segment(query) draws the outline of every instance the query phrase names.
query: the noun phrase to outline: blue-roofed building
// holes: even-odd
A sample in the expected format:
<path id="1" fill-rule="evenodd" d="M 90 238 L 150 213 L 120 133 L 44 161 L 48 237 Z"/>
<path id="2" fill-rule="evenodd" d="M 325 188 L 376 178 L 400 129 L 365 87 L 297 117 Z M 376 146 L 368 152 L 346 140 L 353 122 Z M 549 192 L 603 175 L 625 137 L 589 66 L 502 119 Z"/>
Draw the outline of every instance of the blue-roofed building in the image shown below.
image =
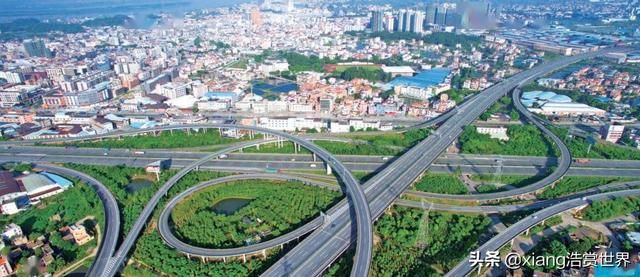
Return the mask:
<path id="1" fill-rule="evenodd" d="M 436 69 L 427 70 L 420 73 L 412 77 L 408 77 L 404 76 L 396 78 L 390 82 L 385 86 L 387 90 L 396 86 L 408 86 L 412 87 L 423 88 L 423 89 L 438 85 L 445 81 L 451 70 L 447 68 L 434 68 Z"/>
<path id="2" fill-rule="evenodd" d="M 205 98 L 208 98 L 208 100 L 212 100 L 216 99 L 221 100 L 230 100 L 231 102 L 235 102 L 238 100 L 238 96 L 236 93 L 232 92 L 209 92 L 204 95 Z"/>
<path id="3" fill-rule="evenodd" d="M 549 91 L 529 91 L 529 92 L 523 92 L 521 101 L 525 106 L 530 107 L 535 103 L 542 105 L 546 103 L 571 103 L 572 99 L 565 95 L 557 94 L 553 92 Z"/>
<path id="4" fill-rule="evenodd" d="M 595 98 L 595 100 L 601 103 L 608 103 L 612 101 L 612 99 L 608 97 L 604 96 L 599 96 Z"/>
<path id="5" fill-rule="evenodd" d="M 137 122 L 132 122 L 130 123 L 130 127 L 134 129 L 146 129 L 155 127 L 158 123 L 159 122 L 153 121 L 148 121 L 144 122 L 136 121 Z"/>
<path id="6" fill-rule="evenodd" d="M 40 173 L 33 173 L 15 178 L 22 191 L 25 191 L 31 203 L 37 203 L 42 199 L 60 193 L 73 185 L 72 182 L 60 176 L 49 173 L 44 172 Z"/>
<path id="7" fill-rule="evenodd" d="M 449 76 L 451 70 L 447 68 L 437 68 L 424 71 L 414 76 L 410 77 L 404 76 L 396 78 L 382 87 L 385 90 L 394 89 L 399 95 L 403 95 L 423 100 L 426 100 L 438 94 L 451 88 Z"/>
<path id="8" fill-rule="evenodd" d="M 57 184 L 64 189 L 66 189 L 73 186 L 73 182 L 72 182 L 69 180 L 56 174 L 51 173 L 47 172 L 41 172 L 40 174 L 45 176 Z"/>

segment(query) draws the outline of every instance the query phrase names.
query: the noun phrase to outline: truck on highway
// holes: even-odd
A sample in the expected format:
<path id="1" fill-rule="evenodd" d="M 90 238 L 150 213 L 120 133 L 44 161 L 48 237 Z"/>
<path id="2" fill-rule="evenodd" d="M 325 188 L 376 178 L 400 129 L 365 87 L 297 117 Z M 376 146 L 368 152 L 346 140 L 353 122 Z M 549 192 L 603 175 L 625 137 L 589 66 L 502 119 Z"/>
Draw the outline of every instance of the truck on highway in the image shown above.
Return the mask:
<path id="1" fill-rule="evenodd" d="M 573 159 L 574 163 L 579 164 L 587 164 L 591 162 L 591 160 L 589 159 L 580 158 L 576 159 Z"/>
<path id="2" fill-rule="evenodd" d="M 271 173 L 273 174 L 283 172 L 279 169 L 271 168 L 265 168 L 265 172 L 267 173 Z"/>
<path id="3" fill-rule="evenodd" d="M 143 151 L 134 151 L 133 154 L 136 155 L 143 155 L 146 153 Z"/>
<path id="4" fill-rule="evenodd" d="M 226 154 L 222 154 L 218 156 L 219 159 L 223 159 L 228 158 L 228 155 Z"/>

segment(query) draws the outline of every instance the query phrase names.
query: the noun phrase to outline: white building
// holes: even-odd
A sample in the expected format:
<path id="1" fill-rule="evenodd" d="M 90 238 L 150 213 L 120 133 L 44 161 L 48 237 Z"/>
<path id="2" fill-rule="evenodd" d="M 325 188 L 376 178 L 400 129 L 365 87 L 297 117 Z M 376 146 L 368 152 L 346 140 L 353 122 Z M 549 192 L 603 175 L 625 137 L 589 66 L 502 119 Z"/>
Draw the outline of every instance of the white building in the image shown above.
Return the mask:
<path id="1" fill-rule="evenodd" d="M 291 131 L 307 129 L 315 129 L 319 131 L 323 128 L 327 128 L 327 123 L 319 119 L 304 118 L 286 117 L 264 117 L 259 119 L 258 126 L 269 129 L 283 131 Z"/>
<path id="2" fill-rule="evenodd" d="M 162 85 L 158 90 L 158 94 L 159 94 L 166 97 L 170 99 L 174 99 L 180 97 L 181 97 L 187 94 L 187 90 L 188 84 L 182 84 L 169 83 Z"/>
<path id="3" fill-rule="evenodd" d="M 0 79 L 5 79 L 8 83 L 13 84 L 18 84 L 23 82 L 23 77 L 21 73 L 12 72 L 6 71 L 0 71 Z"/>
<path id="4" fill-rule="evenodd" d="M 481 134 L 487 134 L 492 138 L 501 140 L 508 141 L 509 139 L 507 132 L 508 129 L 504 127 L 476 127 L 476 131 Z"/>
<path id="5" fill-rule="evenodd" d="M 268 112 L 273 113 L 282 112 L 286 112 L 288 108 L 288 103 L 285 101 L 268 101 L 267 104 L 267 108 Z"/>
<path id="6" fill-rule="evenodd" d="M 280 72 L 289 70 L 289 65 L 287 61 L 281 60 L 268 60 L 261 64 L 259 69 L 265 74 L 268 74 L 272 72 L 276 72 L 280 71 Z"/>
<path id="7" fill-rule="evenodd" d="M 539 108 L 529 108 L 533 112 L 538 113 L 549 116 L 576 116 L 583 115 L 604 116 L 606 113 L 606 111 L 585 104 L 579 103 L 561 103 L 549 102 L 544 104 Z"/>
<path id="8" fill-rule="evenodd" d="M 622 137 L 625 129 L 625 125 L 606 125 L 601 128 L 601 131 L 602 139 L 612 143 L 617 143 Z"/>
<path id="9" fill-rule="evenodd" d="M 288 108 L 290 112 L 313 112 L 313 106 L 310 104 L 293 103 L 289 103 Z"/>
<path id="10" fill-rule="evenodd" d="M 15 237 L 22 236 L 23 234 L 21 227 L 14 223 L 10 223 L 9 225 L 5 226 L 4 230 L 2 234 L 2 238 L 6 240 L 10 240 Z"/>
<path id="11" fill-rule="evenodd" d="M 227 110 L 230 106 L 230 104 L 226 101 L 200 101 L 202 102 L 197 102 L 197 104 L 198 110 L 203 111 L 218 111 Z"/>
<path id="12" fill-rule="evenodd" d="M 351 119 L 347 121 L 331 121 L 329 129 L 331 133 L 343 133 L 350 132 L 352 129 L 357 131 L 360 130 L 366 130 L 367 128 L 372 129 L 380 130 L 382 127 L 380 121 L 366 121 L 362 119 Z"/>

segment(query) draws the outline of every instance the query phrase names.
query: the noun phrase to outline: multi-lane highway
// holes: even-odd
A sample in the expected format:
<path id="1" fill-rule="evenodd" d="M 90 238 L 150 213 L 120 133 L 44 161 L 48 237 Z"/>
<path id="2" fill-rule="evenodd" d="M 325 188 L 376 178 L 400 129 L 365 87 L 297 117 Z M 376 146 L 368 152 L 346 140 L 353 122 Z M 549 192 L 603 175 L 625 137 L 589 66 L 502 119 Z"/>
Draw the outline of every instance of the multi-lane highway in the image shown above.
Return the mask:
<path id="1" fill-rule="evenodd" d="M 120 215 L 118 205 L 116 200 L 107 187 L 94 178 L 86 174 L 67 168 L 46 164 L 35 164 L 35 169 L 42 170 L 65 176 L 73 177 L 81 180 L 85 182 L 94 189 L 102 202 L 105 215 L 105 226 L 101 226 L 103 229 L 103 237 L 96 256 L 92 265 L 87 274 L 89 276 L 96 276 L 105 270 L 116 248 L 120 229 Z"/>
<path id="2" fill-rule="evenodd" d="M 415 180 L 432 165 L 438 156 L 460 135 L 463 127 L 472 123 L 483 111 L 487 109 L 501 97 L 516 87 L 544 74 L 578 61 L 603 54 L 606 50 L 564 58 L 544 64 L 516 75 L 470 98 L 462 105 L 448 114 L 439 122 L 440 128 L 405 154 L 391 162 L 375 176 L 364 184 L 364 191 L 353 178 L 346 167 L 337 159 L 324 150 L 305 140 L 288 134 L 254 127 L 210 124 L 200 124 L 185 126 L 165 126 L 143 131 L 121 132 L 105 135 L 64 140 L 69 141 L 105 137 L 115 137 L 137 133 L 189 128 L 235 128 L 252 130 L 262 133 L 267 133 L 293 141 L 312 151 L 329 166 L 333 168 L 344 184 L 352 205 L 350 210 L 344 201 L 335 206 L 332 213 L 327 213 L 329 223 L 322 226 L 265 272 L 265 276 L 307 275 L 317 276 L 357 239 L 355 260 L 352 275 L 359 276 L 366 276 L 371 258 L 372 227 L 371 220 L 379 217 L 388 206 Z M 188 165 L 166 183 L 150 201 L 114 256 L 107 265 L 102 275 L 111 276 L 123 263 L 126 256 L 160 199 L 184 175 L 220 155 L 245 147 L 251 146 L 252 142 L 239 144 L 211 154 Z M 565 173 L 564 168 L 568 155 L 564 155 L 559 159 L 560 168 L 554 176 L 527 188 L 532 191 L 550 184 Z M 471 199 L 477 199 L 502 197 L 500 193 L 469 195 Z M 505 197 L 522 192 L 515 190 L 506 192 Z"/>
<path id="3" fill-rule="evenodd" d="M 372 215 L 376 218 L 381 215 L 386 208 L 394 200 L 435 161 L 436 157 L 440 155 L 461 133 L 463 127 L 470 124 L 483 112 L 487 109 L 501 97 L 519 85 L 547 73 L 584 59 L 602 55 L 605 51 L 599 51 L 565 58 L 543 64 L 532 69 L 518 74 L 480 93 L 467 101 L 446 121 L 435 132 L 392 163 L 371 179 L 364 185 Z M 313 276 L 318 275 L 345 251 L 354 237 L 350 226 L 351 222 L 347 213 L 338 215 L 331 226 L 325 227 L 320 231 L 315 231 L 308 237 L 265 272 L 264 276 L 308 275 Z M 361 266 L 356 261 L 355 266 Z"/>
<path id="4" fill-rule="evenodd" d="M 498 251 L 498 249 L 526 230 L 550 217 L 568 210 L 589 204 L 594 201 L 599 201 L 619 197 L 623 197 L 640 196 L 640 188 L 633 190 L 629 190 L 604 193 L 568 200 L 544 209 L 524 218 L 498 234 L 491 239 L 476 250 L 480 255 L 479 259 L 485 259 L 488 251 Z M 467 276 L 473 269 L 468 256 L 454 268 L 445 275 L 450 277 Z"/>
<path id="5" fill-rule="evenodd" d="M 42 162 L 73 163 L 103 165 L 123 165 L 135 167 L 144 167 L 159 160 L 171 160 L 171 168 L 181 169 L 206 156 L 207 153 L 197 152 L 146 151 L 144 155 L 136 155 L 129 151 L 113 149 L 104 157 L 104 149 L 64 149 L 60 147 L 48 147 L 44 148 L 32 147 L 14 147 L 6 153 L 0 153 L 0 161 Z M 499 156 L 489 155 L 484 156 L 476 155 L 446 155 L 438 158 L 428 170 L 435 172 L 452 173 L 458 170 L 466 174 L 491 174 L 530 175 L 547 174 L 549 169 L 557 164 L 555 158 L 535 157 Z M 206 169 L 226 171 L 263 171 L 267 168 L 290 170 L 304 170 L 319 169 L 323 167 L 322 162 L 313 160 L 312 155 L 254 154 L 234 153 L 223 159 L 215 159 L 201 164 L 200 169 Z M 599 160 L 593 159 L 589 163 L 579 164 L 573 164 L 566 175 L 571 176 L 640 176 L 640 161 L 626 160 Z M 378 156 L 336 156 L 350 171 L 378 172 L 391 162 L 393 158 Z"/>
<path id="6" fill-rule="evenodd" d="M 196 128 L 233 128 L 249 130 L 279 137 L 295 142 L 315 154 L 335 171 L 346 188 L 347 196 L 354 208 L 356 217 L 358 238 L 356 246 L 356 260 L 361 262 L 361 266 L 353 266 L 352 275 L 359 276 L 367 276 L 372 253 L 372 225 L 370 212 L 362 189 L 347 168 L 338 160 L 325 150 L 308 141 L 286 133 L 257 127 L 228 125 L 203 124 L 191 127 Z M 252 145 L 255 142 L 248 142 L 244 144 L 237 144 L 231 147 L 212 153 L 182 169 L 162 186 L 145 207 L 109 264 L 101 276 L 113 276 L 123 264 L 126 257 L 158 203 L 166 194 L 181 178 L 207 161 L 236 150 Z M 166 126 L 165 129 L 180 129 L 185 127 L 175 126 Z"/>
<path id="7" fill-rule="evenodd" d="M 253 254 L 275 247 L 282 245 L 298 238 L 320 227 L 324 223 L 325 217 L 317 217 L 300 227 L 288 233 L 267 241 L 243 247 L 224 249 L 212 249 L 193 246 L 183 242 L 174 235 L 170 223 L 170 215 L 175 206 L 185 198 L 202 189 L 213 186 L 234 181 L 245 180 L 268 180 L 289 181 L 293 180 L 301 182 L 308 185 L 312 185 L 337 191 L 339 187 L 305 178 L 294 176 L 278 174 L 266 174 L 250 174 L 234 175 L 203 182 L 192 187 L 182 192 L 170 200 L 165 206 L 159 218 L 158 229 L 161 236 L 166 244 L 180 252 L 194 256 L 209 258 L 223 258 Z"/>

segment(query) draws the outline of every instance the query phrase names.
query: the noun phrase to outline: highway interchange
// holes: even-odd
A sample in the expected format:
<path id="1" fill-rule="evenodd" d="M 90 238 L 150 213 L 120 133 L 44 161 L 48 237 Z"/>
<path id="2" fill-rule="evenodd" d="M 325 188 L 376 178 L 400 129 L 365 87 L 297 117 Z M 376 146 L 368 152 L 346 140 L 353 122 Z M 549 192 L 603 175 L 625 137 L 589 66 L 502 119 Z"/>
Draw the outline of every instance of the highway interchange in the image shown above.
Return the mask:
<path id="1" fill-rule="evenodd" d="M 388 162 L 385 166 L 377 168 L 380 172 L 361 186 L 353 177 L 345 164 L 321 148 L 310 142 L 308 138 L 301 138 L 285 133 L 256 127 L 216 124 L 176 126 L 163 126 L 150 131 L 171 130 L 175 129 L 232 128 L 252 130 L 259 133 L 268 134 L 292 141 L 311 151 L 337 174 L 345 188 L 349 201 L 342 201 L 328 211 L 321 226 L 317 226 L 311 234 L 265 272 L 264 276 L 310 275 L 317 276 L 345 251 L 352 241 L 356 241 L 356 255 L 351 276 L 367 276 L 371 260 L 372 246 L 372 220 L 376 219 L 424 172 L 431 167 L 443 151 L 460 135 L 463 127 L 472 123 L 480 114 L 504 95 L 513 90 L 513 99 L 518 99 L 517 87 L 554 70 L 578 61 L 604 54 L 608 49 L 564 58 L 540 65 L 530 70 L 517 74 L 469 99 L 442 118 L 428 123 L 441 125 L 434 133 L 401 156 Z M 173 185 L 190 171 L 198 169 L 217 157 L 244 148 L 253 146 L 257 143 L 249 141 L 237 144 L 202 157 L 194 157 L 156 193 L 146 207 L 117 251 L 113 253 L 117 236 L 105 239 L 100 248 L 99 258 L 92 267 L 90 276 L 112 276 L 122 267 L 128 253 L 158 203 Z M 511 197 L 536 191 L 551 184 L 563 176 L 570 170 L 571 160 L 570 154 L 562 142 L 524 109 L 516 104 L 516 108 L 531 122 L 543 130 L 560 150 L 562 155 L 556 160 L 556 169 L 545 178 L 529 186 L 501 192 L 485 194 L 471 194 L 445 197 L 450 199 L 473 200 L 485 200 Z M 583 204 L 588 200 L 595 200 L 623 195 L 620 191 L 567 200 L 541 211 L 538 219 Z M 508 235 L 502 233 L 483 246 L 489 248 L 502 246 L 505 237 L 518 232 L 524 226 L 536 224 L 534 218 L 524 220 L 510 227 Z M 0 160 L 18 160 L 24 157 L 32 157 L 40 162 L 45 161 L 48 155 L 32 156 L 9 153 L 14 146 L 10 146 L 1 151 Z M 141 132 L 141 131 L 117 133 L 77 139 L 81 140 L 124 136 Z M 452 276 L 461 276 L 469 272 L 464 262 L 453 271 Z M 119 218 L 107 217 L 107 229 L 119 224 Z M 101 196 L 106 210 L 114 210 L 109 206 L 109 193 Z M 34 141 L 2 143 L 6 145 L 30 144 Z M 74 171 L 60 174 L 78 176 Z M 52 154 L 53 158 L 66 156 Z M 41 142 L 56 142 L 56 140 L 46 140 Z M 100 185 L 94 185 L 100 193 Z M 87 181 L 91 183 L 91 179 L 81 178 Z M 629 190 L 630 194 L 639 190 Z M 511 166 L 503 164 L 504 169 Z M 603 172 L 610 170 L 602 167 Z"/>

